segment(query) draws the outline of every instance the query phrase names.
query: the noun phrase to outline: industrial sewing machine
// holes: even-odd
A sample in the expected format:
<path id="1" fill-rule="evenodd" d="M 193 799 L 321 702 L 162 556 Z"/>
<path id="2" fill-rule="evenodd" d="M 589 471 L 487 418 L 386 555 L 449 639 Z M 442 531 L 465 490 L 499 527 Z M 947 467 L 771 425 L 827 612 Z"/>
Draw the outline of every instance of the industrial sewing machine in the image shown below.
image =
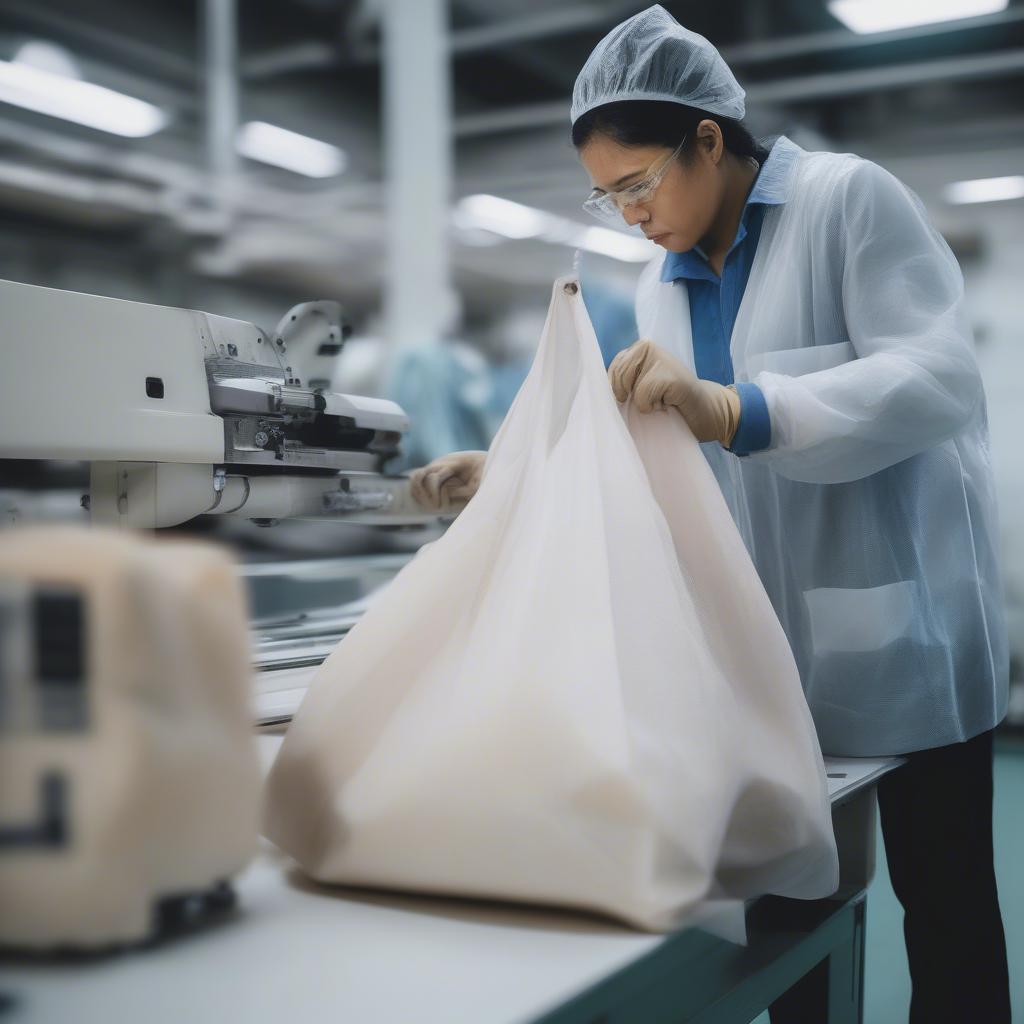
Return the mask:
<path id="1" fill-rule="evenodd" d="M 397 454 L 409 420 L 394 401 L 330 392 L 328 373 L 346 338 L 339 304 L 327 300 L 294 306 L 270 334 L 249 323 L 199 312 L 0 281 L 3 356 L 0 389 L 0 459 L 84 460 L 90 464 L 90 491 L 83 499 L 94 522 L 146 528 L 175 526 L 204 514 L 238 516 L 265 524 L 285 518 L 324 518 L 379 525 L 412 525 L 438 519 L 411 500 L 407 477 L 386 475 L 385 464 Z"/>

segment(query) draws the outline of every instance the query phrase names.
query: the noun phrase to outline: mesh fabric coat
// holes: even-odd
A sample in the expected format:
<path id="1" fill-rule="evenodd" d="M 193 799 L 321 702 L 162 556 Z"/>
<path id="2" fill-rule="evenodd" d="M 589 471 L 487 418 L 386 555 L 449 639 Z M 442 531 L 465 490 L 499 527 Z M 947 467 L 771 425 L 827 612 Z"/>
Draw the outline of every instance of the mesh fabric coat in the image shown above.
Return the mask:
<path id="1" fill-rule="evenodd" d="M 758 249 L 730 342 L 735 379 L 759 385 L 769 408 L 773 441 L 768 450 L 737 458 L 714 443 L 702 446 L 792 647 L 825 754 L 862 756 L 900 753 L 962 741 L 996 725 L 1007 711 L 1008 659 L 997 545 L 998 527 L 984 396 L 964 306 L 962 277 L 955 258 L 914 195 L 885 169 L 849 154 L 808 153 L 783 137 L 777 144 L 785 201 L 767 209 Z M 639 332 L 694 366 L 686 282 L 660 282 L 661 254 L 641 274 L 636 303 Z"/>

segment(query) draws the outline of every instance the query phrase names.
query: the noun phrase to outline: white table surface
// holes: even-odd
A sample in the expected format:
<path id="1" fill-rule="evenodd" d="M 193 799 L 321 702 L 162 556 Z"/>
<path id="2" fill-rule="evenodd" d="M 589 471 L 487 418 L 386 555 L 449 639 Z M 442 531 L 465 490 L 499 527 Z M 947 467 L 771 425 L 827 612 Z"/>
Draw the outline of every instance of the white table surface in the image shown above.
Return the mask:
<path id="1" fill-rule="evenodd" d="M 0 992 L 12 993 L 18 1001 L 9 1021 L 79 1024 L 275 1022 L 332 1021 L 341 1024 L 509 1024 L 531 1020 L 656 947 L 665 936 L 638 933 L 604 919 L 576 913 L 503 904 L 312 886 L 301 878 L 277 850 L 265 842 L 256 860 L 237 882 L 241 911 L 230 921 L 150 949 L 82 963 L 0 963 Z M 871 782 L 895 759 L 828 760 L 827 771 L 847 777 L 828 780 L 834 801 Z M 259 740 L 265 763 L 270 763 L 282 737 L 263 734 Z"/>

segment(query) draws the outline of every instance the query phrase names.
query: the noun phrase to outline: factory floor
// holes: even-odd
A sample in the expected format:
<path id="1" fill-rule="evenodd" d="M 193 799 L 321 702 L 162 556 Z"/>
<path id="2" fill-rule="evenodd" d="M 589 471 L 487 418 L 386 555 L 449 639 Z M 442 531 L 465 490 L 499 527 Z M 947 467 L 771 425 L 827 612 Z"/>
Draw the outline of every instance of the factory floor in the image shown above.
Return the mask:
<path id="1" fill-rule="evenodd" d="M 1024 1021 L 1024 739 L 999 737 L 996 743 L 995 768 L 994 827 L 996 870 L 1010 966 L 1011 996 L 1014 1019 Z M 902 910 L 894 894 L 886 865 L 880 827 L 877 833 L 877 869 L 868 894 L 864 1024 L 907 1024 L 910 996 L 910 983 L 902 931 Z M 757 1017 L 754 1024 L 769 1024 L 768 1013 Z"/>

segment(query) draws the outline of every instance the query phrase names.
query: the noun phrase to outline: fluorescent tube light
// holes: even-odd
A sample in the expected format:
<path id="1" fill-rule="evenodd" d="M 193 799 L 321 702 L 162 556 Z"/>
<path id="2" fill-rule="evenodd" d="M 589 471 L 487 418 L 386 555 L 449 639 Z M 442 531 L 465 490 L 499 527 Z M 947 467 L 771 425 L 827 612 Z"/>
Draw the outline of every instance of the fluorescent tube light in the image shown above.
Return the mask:
<path id="1" fill-rule="evenodd" d="M 857 34 L 867 34 L 985 15 L 998 12 L 1007 8 L 1009 0 L 829 0 L 828 7 L 830 13 Z"/>
<path id="2" fill-rule="evenodd" d="M 491 195 L 478 194 L 463 198 L 456 207 L 456 224 L 460 226 L 484 229 L 507 238 L 518 239 L 538 237 L 552 226 L 552 218 L 544 212 L 515 202 Z"/>
<path id="3" fill-rule="evenodd" d="M 68 78 L 79 79 L 83 77 L 73 57 L 64 47 L 42 40 L 28 40 L 19 47 L 13 59 L 15 63 L 24 64 Z"/>
<path id="4" fill-rule="evenodd" d="M 97 85 L 16 60 L 12 62 L 0 61 L 0 101 L 40 113 L 125 137 L 137 138 L 152 135 L 167 124 L 167 115 L 159 108 L 147 102 Z"/>
<path id="5" fill-rule="evenodd" d="M 309 177 L 322 178 L 334 176 L 344 171 L 347 160 L 344 151 L 335 146 L 265 122 L 251 120 L 239 129 L 236 144 L 237 151 L 247 158 L 286 169 Z"/>
<path id="6" fill-rule="evenodd" d="M 600 227 L 585 227 L 582 236 L 576 240 L 576 247 L 615 258 L 627 262 L 643 262 L 649 260 L 656 250 L 656 246 L 647 240 L 608 228 Z"/>
<path id="7" fill-rule="evenodd" d="M 1024 198 L 1024 176 L 1014 175 L 961 181 L 949 184 L 944 190 L 944 195 L 948 202 L 955 204 L 968 204 L 1010 200 Z"/>
<path id="8" fill-rule="evenodd" d="M 466 197 L 459 202 L 453 212 L 453 221 L 457 227 L 467 231 L 485 230 L 510 239 L 535 238 L 545 242 L 586 250 L 627 262 L 640 262 L 649 259 L 657 249 L 647 240 L 608 228 L 584 226 L 570 219 L 492 195 L 479 194 Z"/>

